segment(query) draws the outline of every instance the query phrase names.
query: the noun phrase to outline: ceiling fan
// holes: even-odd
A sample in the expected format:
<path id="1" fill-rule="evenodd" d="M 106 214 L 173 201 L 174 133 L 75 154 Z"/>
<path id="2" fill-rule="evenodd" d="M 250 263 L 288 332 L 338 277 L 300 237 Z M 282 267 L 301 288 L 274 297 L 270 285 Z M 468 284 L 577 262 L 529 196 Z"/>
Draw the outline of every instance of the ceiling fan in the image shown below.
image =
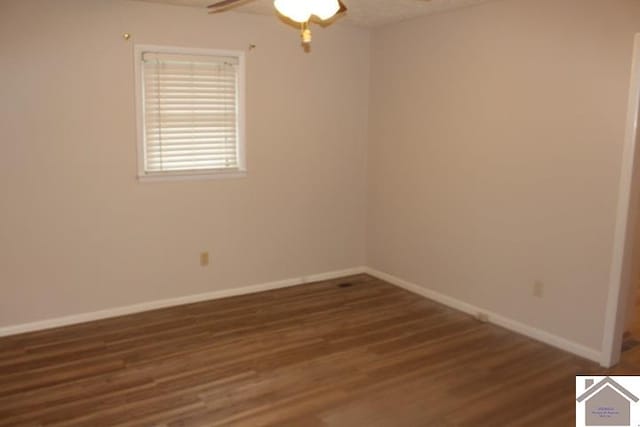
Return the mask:
<path id="1" fill-rule="evenodd" d="M 307 45 L 312 42 L 311 32 L 309 23 L 313 15 L 322 21 L 328 20 L 339 14 L 346 12 L 347 8 L 341 0 L 274 0 L 274 8 L 282 15 L 301 25 L 301 35 L 303 44 Z M 222 0 L 208 6 L 210 13 L 215 13 L 224 11 L 241 3 L 247 0 Z"/>

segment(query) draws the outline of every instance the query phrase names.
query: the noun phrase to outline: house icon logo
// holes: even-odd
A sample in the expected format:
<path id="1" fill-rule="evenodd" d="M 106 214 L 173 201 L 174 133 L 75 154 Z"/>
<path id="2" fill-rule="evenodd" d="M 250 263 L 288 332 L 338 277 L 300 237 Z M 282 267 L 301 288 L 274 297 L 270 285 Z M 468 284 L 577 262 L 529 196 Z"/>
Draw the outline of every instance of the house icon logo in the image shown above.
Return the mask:
<path id="1" fill-rule="evenodd" d="M 596 382 L 595 378 L 583 377 L 577 377 L 577 387 L 579 395 L 576 400 L 576 426 L 583 426 L 638 426 L 633 410 L 639 399 L 630 390 L 612 378 L 607 376 Z M 640 385 L 640 377 L 616 377 L 631 385 Z M 581 381 L 585 388 L 580 389 Z M 584 382 L 579 380 L 584 378 Z"/>

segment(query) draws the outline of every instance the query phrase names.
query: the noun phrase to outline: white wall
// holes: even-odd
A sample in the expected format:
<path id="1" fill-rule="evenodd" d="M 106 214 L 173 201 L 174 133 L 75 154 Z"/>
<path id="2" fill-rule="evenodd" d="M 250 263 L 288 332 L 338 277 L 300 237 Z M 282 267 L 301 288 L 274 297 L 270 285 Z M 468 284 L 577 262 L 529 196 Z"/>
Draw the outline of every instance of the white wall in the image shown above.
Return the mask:
<path id="1" fill-rule="evenodd" d="M 206 10 L 113 0 L 3 0 L 0 4 L 0 229 L 0 326 L 9 325 L 149 301 L 249 285 L 362 265 L 364 260 L 365 159 L 369 80 L 369 32 L 339 23 L 326 30 L 315 29 L 312 55 L 300 49 L 298 30 L 285 26 L 274 17 L 232 14 L 207 15 Z M 251 42 L 258 47 L 247 54 L 247 144 L 248 178 L 231 180 L 137 183 L 136 174 L 133 43 L 245 50 Z M 209 250 L 213 264 L 208 268 L 199 267 L 199 252 Z M 134 42 L 124 42 L 121 33 L 131 32 Z"/>
<path id="2" fill-rule="evenodd" d="M 402 23 L 376 31 L 372 39 L 372 58 L 368 206 L 368 262 L 369 266 L 599 351 L 602 339 L 629 84 L 633 34 L 640 31 L 640 2 L 629 0 L 504 0 Z M 538 279 L 546 285 L 544 299 L 532 297 L 532 284 Z"/>
<path id="3" fill-rule="evenodd" d="M 0 9 L 0 221 L 0 327 L 142 302 L 238 287 L 367 264 L 376 269 L 598 350 L 601 344 L 625 120 L 633 33 L 640 31 L 640 3 L 634 0 L 503 0 L 410 21 L 373 31 L 370 47 L 369 32 L 341 24 L 315 31 L 312 54 L 301 51 L 297 31 L 270 17 L 228 13 L 209 17 L 200 9 L 115 0 L 3 0 Z M 239 49 L 255 42 L 257 49 L 248 53 L 248 178 L 235 180 L 137 183 L 132 43 Z M 532 298 L 531 287 L 535 279 L 546 283 L 544 299 Z M 198 267 L 198 253 L 211 251 L 212 266 Z M 122 32 L 132 33 L 134 42 L 124 42 Z"/>

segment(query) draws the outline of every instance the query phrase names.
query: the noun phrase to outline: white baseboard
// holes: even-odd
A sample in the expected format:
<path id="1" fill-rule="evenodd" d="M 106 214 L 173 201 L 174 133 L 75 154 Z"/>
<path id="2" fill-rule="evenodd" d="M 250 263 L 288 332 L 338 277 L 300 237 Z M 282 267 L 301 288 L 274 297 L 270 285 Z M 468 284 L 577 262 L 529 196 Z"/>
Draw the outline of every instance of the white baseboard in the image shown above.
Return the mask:
<path id="1" fill-rule="evenodd" d="M 167 299 L 159 300 L 92 312 L 67 316 L 22 324 L 0 327 L 0 337 L 48 329 L 109 318 L 169 307 L 248 294 L 277 289 L 295 286 L 320 281 L 328 280 L 366 272 L 366 267 L 355 267 L 353 268 L 317 274 L 238 288 L 228 289 L 199 294 Z"/>
<path id="2" fill-rule="evenodd" d="M 54 328 L 163 308 L 254 293 L 338 278 L 356 274 L 366 273 L 392 284 L 452 308 L 474 316 L 479 312 L 487 314 L 490 322 L 518 333 L 593 361 L 601 363 L 601 352 L 506 317 L 415 284 L 378 270 L 363 266 L 271 282 L 238 288 L 222 290 L 199 294 L 148 302 L 121 307 L 16 325 L 0 327 L 0 337 Z"/>
<path id="3" fill-rule="evenodd" d="M 386 273 L 367 267 L 364 271 L 370 275 L 407 290 L 452 308 L 469 314 L 475 316 L 480 312 L 488 315 L 489 322 L 526 336 L 536 340 L 579 356 L 600 363 L 602 362 L 600 350 L 593 349 L 542 330 L 533 327 L 484 309 L 437 292 L 407 281 Z"/>

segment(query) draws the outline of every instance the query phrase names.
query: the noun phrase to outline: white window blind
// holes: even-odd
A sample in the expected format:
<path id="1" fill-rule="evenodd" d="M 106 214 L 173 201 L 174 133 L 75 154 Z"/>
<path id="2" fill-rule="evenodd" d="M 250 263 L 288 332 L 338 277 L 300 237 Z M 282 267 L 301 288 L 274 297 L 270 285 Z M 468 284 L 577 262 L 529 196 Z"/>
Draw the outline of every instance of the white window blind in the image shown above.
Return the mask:
<path id="1" fill-rule="evenodd" d="M 234 56 L 209 55 L 143 51 L 141 55 L 143 126 L 143 174 L 151 175 L 192 172 L 196 173 L 237 171 L 242 169 L 239 135 L 239 78 L 239 58 Z"/>

